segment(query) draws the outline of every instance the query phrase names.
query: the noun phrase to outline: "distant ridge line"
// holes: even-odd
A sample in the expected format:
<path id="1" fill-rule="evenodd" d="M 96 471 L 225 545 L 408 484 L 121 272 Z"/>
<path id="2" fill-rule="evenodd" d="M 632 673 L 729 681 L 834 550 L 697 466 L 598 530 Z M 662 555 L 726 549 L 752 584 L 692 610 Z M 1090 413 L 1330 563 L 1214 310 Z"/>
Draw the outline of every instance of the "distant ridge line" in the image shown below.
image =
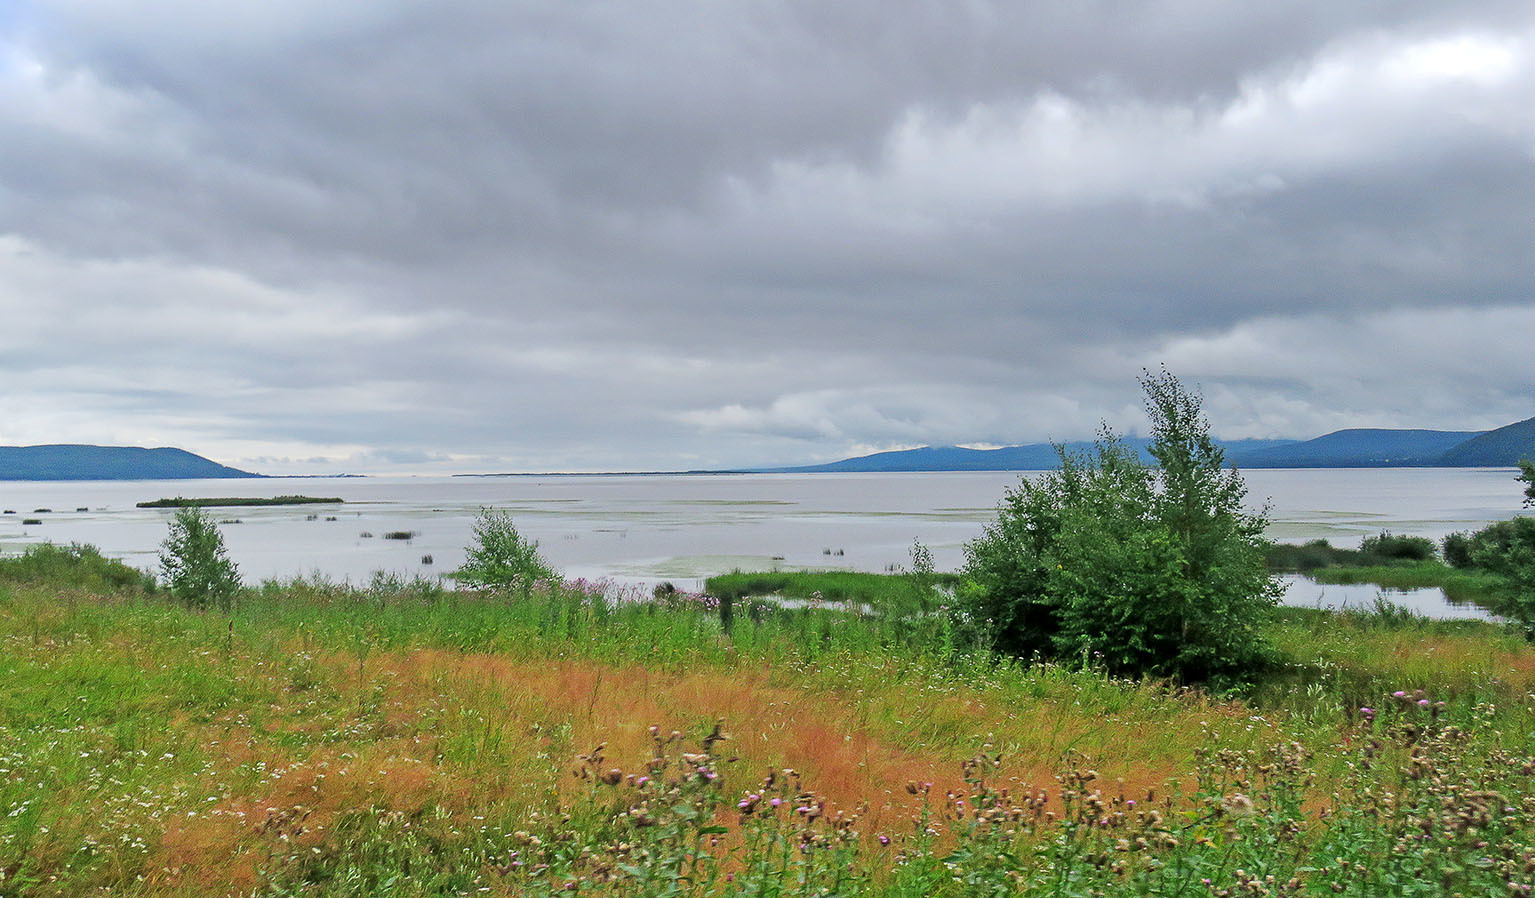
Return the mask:
<path id="1" fill-rule="evenodd" d="M 169 447 L 150 448 L 80 444 L 44 444 L 28 446 L 0 446 L 0 480 L 23 481 L 151 480 L 260 478 L 262 475 L 223 465 L 182 449 Z"/>
<path id="2" fill-rule="evenodd" d="M 1219 441 L 1229 463 L 1239 468 L 1512 467 L 1522 458 L 1535 458 L 1535 417 L 1490 431 L 1445 431 L 1422 429 L 1350 428 L 1307 440 L 1251 440 Z M 1046 442 L 984 450 L 950 446 L 887 451 L 823 464 L 757 468 L 753 472 L 774 473 L 1014 471 L 1051 470 L 1059 464 L 1056 444 Z M 1125 438 L 1124 443 L 1149 462 L 1147 438 Z M 1063 444 L 1068 451 L 1079 452 L 1093 448 L 1092 441 L 1074 441 Z"/>

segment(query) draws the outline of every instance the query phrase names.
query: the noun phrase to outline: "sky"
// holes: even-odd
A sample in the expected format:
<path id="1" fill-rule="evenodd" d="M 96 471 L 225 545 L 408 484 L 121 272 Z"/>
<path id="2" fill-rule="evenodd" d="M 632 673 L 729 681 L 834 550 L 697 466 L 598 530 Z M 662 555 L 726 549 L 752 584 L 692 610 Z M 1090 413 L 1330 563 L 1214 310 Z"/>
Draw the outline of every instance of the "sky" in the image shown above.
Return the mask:
<path id="1" fill-rule="evenodd" d="M 537 2 L 4 0 L 0 11 L 0 444 L 173 445 L 261 473 L 664 470 L 807 463 L 918 445 L 1005 445 L 1145 429 L 1136 375 L 1163 365 L 1201 393 L 1216 436 L 1306 438 L 1348 426 L 1488 429 L 1535 414 L 1535 7 L 1526 0 L 995 3 L 976 0 Z"/>

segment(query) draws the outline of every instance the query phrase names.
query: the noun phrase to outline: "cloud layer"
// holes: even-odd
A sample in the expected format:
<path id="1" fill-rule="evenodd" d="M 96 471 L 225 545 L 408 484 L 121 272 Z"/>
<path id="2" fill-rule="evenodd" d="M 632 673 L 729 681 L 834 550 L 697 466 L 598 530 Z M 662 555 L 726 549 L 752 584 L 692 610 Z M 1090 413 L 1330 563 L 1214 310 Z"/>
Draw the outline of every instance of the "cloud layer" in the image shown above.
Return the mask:
<path id="1" fill-rule="evenodd" d="M 1526 3 L 1306 3 L 1270 10 L 1229 3 L 1007 4 L 673 2 L 601 5 L 380 0 L 249 5 L 23 0 L 0 12 L 0 370 L 0 443 L 71 441 L 176 445 L 265 471 L 688 468 L 815 460 L 920 443 L 1009 443 L 1089 435 L 1102 417 L 1128 428 L 1140 420 L 1134 374 L 1160 362 L 1204 389 L 1216 431 L 1229 436 L 1308 436 L 1346 425 L 1479 428 L 1535 415 L 1535 359 L 1523 347 L 1535 321 L 1535 15 Z"/>

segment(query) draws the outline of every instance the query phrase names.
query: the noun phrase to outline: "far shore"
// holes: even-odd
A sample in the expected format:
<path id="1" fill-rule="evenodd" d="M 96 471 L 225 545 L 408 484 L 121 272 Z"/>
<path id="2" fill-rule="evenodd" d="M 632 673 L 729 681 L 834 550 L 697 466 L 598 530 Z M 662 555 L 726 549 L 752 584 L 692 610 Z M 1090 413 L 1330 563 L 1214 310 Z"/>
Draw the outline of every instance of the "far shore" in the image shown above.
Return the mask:
<path id="1" fill-rule="evenodd" d="M 343 504 L 344 500 L 338 497 L 311 497 L 299 495 L 285 495 L 270 497 L 164 498 L 156 500 L 136 503 L 137 508 L 187 508 L 306 505 L 317 504 Z"/>

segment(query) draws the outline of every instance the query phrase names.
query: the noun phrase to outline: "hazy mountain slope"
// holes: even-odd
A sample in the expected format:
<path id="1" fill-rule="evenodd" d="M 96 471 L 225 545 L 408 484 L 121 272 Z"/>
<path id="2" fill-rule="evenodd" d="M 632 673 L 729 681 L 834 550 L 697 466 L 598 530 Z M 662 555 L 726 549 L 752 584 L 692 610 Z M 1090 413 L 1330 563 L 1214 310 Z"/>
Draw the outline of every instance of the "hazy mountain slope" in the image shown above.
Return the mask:
<path id="1" fill-rule="evenodd" d="M 1358 467 L 1436 465 L 1446 451 L 1482 433 L 1450 431 L 1378 429 L 1348 429 L 1338 431 L 1307 441 L 1260 450 L 1231 453 L 1231 460 L 1240 466 L 1255 468 L 1278 467 Z"/>
<path id="2" fill-rule="evenodd" d="M 18 447 L 0 447 L 0 480 L 113 480 L 158 479 L 248 478 L 262 476 L 219 464 L 184 450 L 172 448 L 111 447 L 72 444 L 56 444 Z"/>
<path id="3" fill-rule="evenodd" d="M 1522 458 L 1535 458 L 1535 418 L 1529 418 L 1473 437 L 1450 449 L 1441 456 L 1439 463 L 1448 466 L 1513 466 Z"/>
<path id="4" fill-rule="evenodd" d="M 1056 467 L 1059 460 L 1055 447 L 1048 442 L 986 450 L 956 447 L 932 447 L 884 452 L 817 465 L 767 469 L 763 470 L 799 473 L 852 472 L 986 471 L 1044 470 Z M 1229 454 L 1250 452 L 1289 444 L 1294 441 L 1272 440 L 1239 440 L 1224 444 Z M 1127 438 L 1123 441 L 1145 460 L 1151 460 L 1144 448 L 1149 441 L 1144 438 Z M 1065 444 L 1068 451 L 1085 451 L 1092 448 L 1092 442 L 1078 441 Z"/>
<path id="5" fill-rule="evenodd" d="M 1242 468 L 1435 466 L 1442 465 L 1512 465 L 1521 457 L 1535 457 L 1535 418 L 1492 431 L 1446 431 L 1415 429 L 1345 429 L 1309 440 L 1240 440 L 1223 442 L 1228 462 Z M 1052 469 L 1057 464 L 1056 449 L 1049 443 L 1040 443 L 986 450 L 951 447 L 933 447 L 885 452 L 818 465 L 764 469 L 797 473 L 826 472 L 976 471 Z M 1145 438 L 1126 438 L 1125 442 L 1149 462 Z M 1067 443 L 1068 451 L 1091 449 L 1091 442 Z"/>

